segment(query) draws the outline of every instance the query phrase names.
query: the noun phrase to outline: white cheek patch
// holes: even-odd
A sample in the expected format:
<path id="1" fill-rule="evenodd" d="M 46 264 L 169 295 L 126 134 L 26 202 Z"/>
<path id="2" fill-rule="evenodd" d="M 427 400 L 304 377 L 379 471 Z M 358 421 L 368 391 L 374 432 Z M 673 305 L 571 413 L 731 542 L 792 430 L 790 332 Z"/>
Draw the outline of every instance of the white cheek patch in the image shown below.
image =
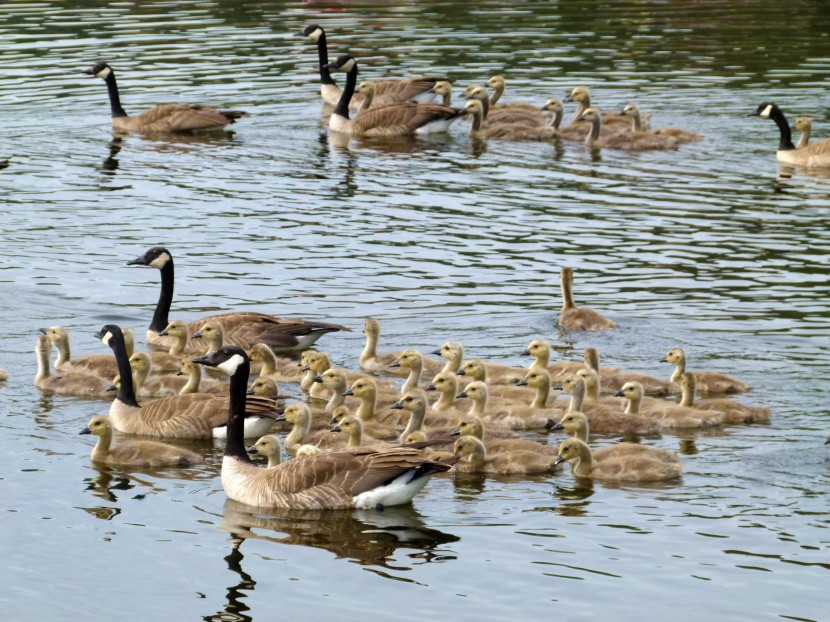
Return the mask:
<path id="1" fill-rule="evenodd" d="M 171 258 L 170 255 L 166 253 L 162 253 L 161 255 L 152 261 L 148 264 L 149 266 L 160 270 L 169 262 Z"/>
<path id="2" fill-rule="evenodd" d="M 318 28 L 308 34 L 309 38 L 315 42 L 317 42 L 322 35 L 323 33 L 322 29 Z"/>
<path id="3" fill-rule="evenodd" d="M 236 373 L 237 369 L 244 361 L 243 356 L 236 354 L 226 361 L 216 366 L 226 374 L 230 376 L 234 375 Z"/>
<path id="4" fill-rule="evenodd" d="M 760 114 L 761 117 L 769 118 L 771 114 L 772 110 L 772 105 L 767 105 L 766 107 Z"/>
<path id="5" fill-rule="evenodd" d="M 112 338 L 112 334 L 108 331 L 101 337 L 101 340 L 105 345 L 109 346 L 109 344 Z"/>
<path id="6" fill-rule="evenodd" d="M 112 72 L 110 68 L 109 67 L 105 67 L 105 68 L 96 74 L 96 76 L 102 79 L 106 79 Z"/>

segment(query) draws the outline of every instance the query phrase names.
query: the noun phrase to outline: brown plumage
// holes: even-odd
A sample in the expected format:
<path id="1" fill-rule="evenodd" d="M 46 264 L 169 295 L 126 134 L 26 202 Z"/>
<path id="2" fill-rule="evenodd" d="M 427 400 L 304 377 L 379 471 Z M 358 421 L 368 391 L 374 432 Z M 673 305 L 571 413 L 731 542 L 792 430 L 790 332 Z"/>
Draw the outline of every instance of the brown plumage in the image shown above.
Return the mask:
<path id="1" fill-rule="evenodd" d="M 101 78 L 107 83 L 111 107 L 113 129 L 138 132 L 149 134 L 160 133 L 174 133 L 218 129 L 235 122 L 239 118 L 249 116 L 247 112 L 236 110 L 219 110 L 184 104 L 162 104 L 134 117 L 129 117 L 121 106 L 114 72 L 110 66 L 105 63 L 98 63 L 83 72 Z"/>
<path id="2" fill-rule="evenodd" d="M 311 321 L 295 318 L 282 318 L 254 311 L 236 311 L 204 317 L 189 324 L 188 329 L 191 340 L 188 344 L 188 353 L 193 354 L 205 351 L 206 345 L 199 342 L 193 343 L 192 338 L 205 322 L 213 321 L 221 325 L 226 343 L 249 349 L 256 343 L 263 343 L 275 349 L 292 350 L 305 350 L 325 333 L 339 331 L 351 331 L 347 327 L 335 324 Z M 159 334 L 169 325 L 168 317 L 173 298 L 175 274 L 172 254 L 164 247 L 153 247 L 127 265 L 145 265 L 159 270 L 161 277 L 161 290 L 152 321 L 147 331 L 147 344 L 168 349 L 179 340 Z"/>
<path id="3" fill-rule="evenodd" d="M 125 440 L 116 445 L 112 445 L 113 430 L 109 417 L 96 416 L 91 418 L 87 426 L 79 434 L 92 434 L 98 437 L 98 441 L 92 452 L 91 457 L 94 462 L 127 466 L 148 467 L 177 466 L 185 467 L 204 462 L 202 456 L 192 451 L 158 442 L 142 440 Z"/>
<path id="4" fill-rule="evenodd" d="M 560 282 L 563 304 L 557 324 L 564 330 L 602 331 L 616 328 L 616 323 L 591 309 L 576 306 L 573 296 L 573 268 L 562 268 L 560 274 Z"/>

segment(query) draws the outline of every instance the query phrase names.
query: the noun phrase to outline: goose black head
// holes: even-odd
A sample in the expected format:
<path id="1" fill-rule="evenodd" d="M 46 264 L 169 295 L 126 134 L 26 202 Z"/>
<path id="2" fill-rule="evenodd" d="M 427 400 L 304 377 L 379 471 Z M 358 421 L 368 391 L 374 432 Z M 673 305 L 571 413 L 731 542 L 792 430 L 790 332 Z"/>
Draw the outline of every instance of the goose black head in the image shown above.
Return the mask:
<path id="1" fill-rule="evenodd" d="M 127 265 L 146 265 L 161 270 L 168 262 L 172 260 L 172 256 L 166 248 L 162 247 L 152 247 L 142 255 L 135 259 L 128 262 Z"/>
<path id="2" fill-rule="evenodd" d="M 105 79 L 112 73 L 112 69 L 105 63 L 100 62 L 87 69 L 82 72 L 88 75 L 92 75 L 100 78 Z"/>
<path id="3" fill-rule="evenodd" d="M 229 376 L 233 376 L 241 364 L 245 363 L 249 363 L 249 359 L 243 348 L 235 346 L 224 346 L 213 353 L 192 359 L 192 362 L 210 367 L 214 367 L 219 369 Z"/>

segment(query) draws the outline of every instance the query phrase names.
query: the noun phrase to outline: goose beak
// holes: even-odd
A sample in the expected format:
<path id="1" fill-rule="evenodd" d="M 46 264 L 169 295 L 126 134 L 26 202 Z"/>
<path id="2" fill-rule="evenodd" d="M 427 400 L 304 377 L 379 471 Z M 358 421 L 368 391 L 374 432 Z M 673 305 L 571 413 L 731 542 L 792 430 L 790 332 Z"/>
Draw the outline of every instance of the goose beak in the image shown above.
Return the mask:
<path id="1" fill-rule="evenodd" d="M 397 409 L 403 409 L 403 402 L 402 400 L 398 400 L 388 408 L 393 409 L 399 410 Z"/>
<path id="2" fill-rule="evenodd" d="M 427 391 L 432 391 L 436 390 L 434 383 L 432 383 L 427 386 L 426 386 L 424 390 Z"/>
<path id="3" fill-rule="evenodd" d="M 402 366 L 399 360 L 400 359 L 396 359 L 390 363 L 389 366 L 394 368 Z"/>
<path id="4" fill-rule="evenodd" d="M 351 388 L 349 389 L 342 393 L 342 396 L 354 396 L 354 392 Z"/>
<path id="5" fill-rule="evenodd" d="M 456 399 L 468 398 L 468 395 L 466 391 L 462 391 L 456 395 Z"/>
<path id="6" fill-rule="evenodd" d="M 322 375 L 318 375 L 314 377 L 313 381 L 319 383 L 323 383 L 323 379 Z"/>
<path id="7" fill-rule="evenodd" d="M 621 389 L 614 393 L 615 398 L 616 397 L 624 397 L 624 393 Z"/>
<path id="8" fill-rule="evenodd" d="M 522 378 L 515 381 L 515 385 L 518 386 L 527 386 L 528 382 L 526 378 Z"/>
<path id="9" fill-rule="evenodd" d="M 89 427 L 88 426 L 84 428 L 79 432 L 79 435 L 90 434 L 91 434 L 91 431 Z"/>

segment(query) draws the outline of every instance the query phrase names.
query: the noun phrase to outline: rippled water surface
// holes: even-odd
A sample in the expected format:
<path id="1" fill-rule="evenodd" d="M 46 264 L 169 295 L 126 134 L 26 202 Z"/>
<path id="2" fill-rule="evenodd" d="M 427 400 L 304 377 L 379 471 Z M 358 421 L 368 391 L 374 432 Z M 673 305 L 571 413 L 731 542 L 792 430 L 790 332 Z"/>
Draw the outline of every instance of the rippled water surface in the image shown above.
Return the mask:
<path id="1" fill-rule="evenodd" d="M 830 15 L 820 3 L 484 2 L 7 2 L 0 5 L 0 108 L 4 118 L 0 158 L 13 158 L 0 177 L 4 209 L 0 364 L 11 376 L 0 388 L 4 442 L 0 462 L 2 619 L 180 620 L 361 619 L 631 619 L 646 612 L 654 619 L 827 619 L 830 542 L 828 417 L 829 177 L 777 169 L 775 124 L 748 116 L 762 101 L 775 101 L 791 116 L 812 115 L 816 136 L 825 136 L 830 68 Z M 755 387 L 744 401 L 774 408 L 773 424 L 661 438 L 656 443 L 681 451 L 685 474 L 680 484 L 642 487 L 577 484 L 568 472 L 522 480 L 435 478 L 411 506 L 376 512 L 264 515 L 226 500 L 218 478 L 222 446 L 206 443 L 207 465 L 183 471 L 128 471 L 93 467 L 88 438 L 76 434 L 104 402 L 44 396 L 33 388 L 32 343 L 39 327 L 60 323 L 71 329 L 76 353 L 103 352 L 93 333 L 109 320 L 141 329 L 150 321 L 159 274 L 124 264 L 156 243 L 170 247 L 178 263 L 174 315 L 188 319 L 216 309 L 247 308 L 345 323 L 355 332 L 326 336 L 320 343 L 339 364 L 355 366 L 366 315 L 382 320 L 384 351 L 408 346 L 431 350 L 450 338 L 464 342 L 469 354 L 513 364 L 527 363 L 518 353 L 536 336 L 548 337 L 567 359 L 595 345 L 608 363 L 651 374 L 669 373 L 658 361 L 674 345 L 686 347 L 695 367 L 731 371 Z M 586 82 L 600 107 L 612 111 L 633 100 L 652 113 L 652 122 L 705 132 L 706 140 L 669 153 L 588 152 L 579 143 L 470 143 L 462 123 L 444 137 L 392 142 L 332 140 L 321 122 L 314 46 L 292 34 L 315 21 L 326 27 L 333 56 L 347 49 L 361 60 L 361 76 L 447 74 L 459 87 L 503 72 L 511 99 L 539 102 Z M 182 101 L 249 110 L 232 132 L 168 139 L 111 134 L 105 85 L 80 72 L 100 59 L 115 66 L 126 111 L 137 113 L 159 102 Z M 577 269 L 576 300 L 607 313 L 621 328 L 602 335 L 560 335 L 556 329 L 558 270 L 564 264 Z"/>

